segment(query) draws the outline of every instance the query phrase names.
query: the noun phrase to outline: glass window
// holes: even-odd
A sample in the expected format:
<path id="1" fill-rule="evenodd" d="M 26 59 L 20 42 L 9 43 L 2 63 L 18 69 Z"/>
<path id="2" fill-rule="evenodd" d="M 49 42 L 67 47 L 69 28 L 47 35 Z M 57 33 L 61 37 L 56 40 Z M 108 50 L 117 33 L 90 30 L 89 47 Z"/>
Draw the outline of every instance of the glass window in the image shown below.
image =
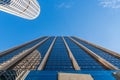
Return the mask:
<path id="1" fill-rule="evenodd" d="M 94 47 L 95 46 L 92 46 L 76 38 L 72 37 L 73 38 L 86 47 L 95 53 L 109 62 L 114 65 L 118 67 L 119 69 L 120 67 L 120 59 L 117 58 L 111 55 L 110 54 L 99 49 Z"/>
<path id="2" fill-rule="evenodd" d="M 104 69 L 101 64 L 100 64 L 93 58 L 87 53 L 76 44 L 69 39 L 70 38 L 65 37 L 65 39 L 67 43 L 68 44 L 71 51 L 72 51 L 73 55 L 77 61 L 82 70 L 104 70 Z"/>

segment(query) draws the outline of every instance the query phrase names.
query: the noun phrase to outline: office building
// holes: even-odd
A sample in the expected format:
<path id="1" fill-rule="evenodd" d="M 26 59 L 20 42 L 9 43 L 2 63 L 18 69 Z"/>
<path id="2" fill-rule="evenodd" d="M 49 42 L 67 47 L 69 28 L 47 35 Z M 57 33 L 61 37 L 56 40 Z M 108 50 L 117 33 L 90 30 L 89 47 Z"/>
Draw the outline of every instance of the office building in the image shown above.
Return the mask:
<path id="1" fill-rule="evenodd" d="M 14 15 L 27 19 L 31 20 L 37 18 L 40 13 L 40 7 L 37 0 L 0 0 L 0 10 Z"/>
<path id="2" fill-rule="evenodd" d="M 75 80 L 81 80 L 82 77 L 87 79 L 88 80 L 115 80 L 115 79 L 112 75 L 112 73 L 120 69 L 120 54 L 117 53 L 97 45 L 89 42 L 80 38 L 72 36 L 65 36 L 61 37 L 61 36 L 56 37 L 52 36 L 53 37 L 45 36 L 32 41 L 26 43 L 22 45 L 18 46 L 15 47 L 0 53 L 0 71 L 1 69 L 0 75 L 2 79 L 6 79 L 5 76 L 9 77 L 9 79 L 13 80 L 17 79 L 16 80 L 22 79 L 29 80 L 67 80 L 68 76 L 70 79 L 75 78 L 77 79 Z M 82 79 L 85 80 L 87 80 L 86 79 Z M 61 78 L 66 78 L 64 79 Z"/>

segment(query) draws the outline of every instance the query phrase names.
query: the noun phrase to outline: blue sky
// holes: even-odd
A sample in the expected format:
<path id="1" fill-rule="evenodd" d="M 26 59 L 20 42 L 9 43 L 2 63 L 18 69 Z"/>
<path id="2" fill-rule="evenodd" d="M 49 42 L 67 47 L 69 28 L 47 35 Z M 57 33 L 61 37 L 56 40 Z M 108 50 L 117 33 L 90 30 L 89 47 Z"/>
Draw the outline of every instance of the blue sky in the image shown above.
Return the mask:
<path id="1" fill-rule="evenodd" d="M 41 7 L 41 11 L 40 15 L 37 19 L 33 20 L 26 20 L 0 11 L 0 52 L 16 46 L 32 40 L 39 37 L 48 35 L 49 36 L 64 36 L 62 35 L 68 36 L 72 35 L 73 36 L 77 36 L 82 38 L 99 45 L 104 46 L 104 47 L 120 53 L 120 35 L 120 1 L 118 0 L 39 0 L 40 5 Z"/>

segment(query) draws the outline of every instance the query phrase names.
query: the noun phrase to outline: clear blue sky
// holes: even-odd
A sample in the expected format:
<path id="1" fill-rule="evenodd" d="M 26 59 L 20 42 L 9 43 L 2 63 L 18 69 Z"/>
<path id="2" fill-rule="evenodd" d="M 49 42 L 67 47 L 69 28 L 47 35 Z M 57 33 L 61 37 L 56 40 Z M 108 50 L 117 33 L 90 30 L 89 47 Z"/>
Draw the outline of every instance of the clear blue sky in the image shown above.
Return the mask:
<path id="1" fill-rule="evenodd" d="M 120 53 L 120 1 L 116 0 L 39 0 L 39 1 L 41 8 L 41 12 L 40 16 L 36 19 L 31 21 L 20 18 L 6 13 L 0 11 L 0 52 L 8 49 L 13 47 L 24 43 L 28 41 L 30 41 L 41 36 L 45 36 L 47 35 L 54 36 L 68 35 L 66 36 L 72 35 L 80 37 L 94 43 L 99 45 L 104 46 L 104 47 Z"/>

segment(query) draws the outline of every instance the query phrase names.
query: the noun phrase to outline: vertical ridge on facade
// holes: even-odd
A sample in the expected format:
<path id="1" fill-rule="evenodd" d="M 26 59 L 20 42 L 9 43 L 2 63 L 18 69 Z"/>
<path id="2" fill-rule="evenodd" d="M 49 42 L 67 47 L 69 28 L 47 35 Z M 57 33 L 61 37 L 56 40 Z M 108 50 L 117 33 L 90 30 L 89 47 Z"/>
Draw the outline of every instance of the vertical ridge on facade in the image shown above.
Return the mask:
<path id="1" fill-rule="evenodd" d="M 119 58 L 112 55 L 108 52 L 102 50 L 91 45 L 87 43 L 85 43 L 85 42 L 78 39 L 74 38 L 76 40 L 80 43 L 85 46 L 92 51 L 107 61 L 117 67 L 120 68 L 120 64 L 118 63 L 120 63 L 120 59 Z M 113 52 L 113 54 L 114 54 L 114 53 Z"/>
<path id="2" fill-rule="evenodd" d="M 99 56 L 95 53 L 90 50 L 81 44 L 79 43 L 75 40 L 70 37 L 68 38 L 70 39 L 78 45 L 92 56 L 103 65 L 107 68 L 113 70 L 118 70 L 118 68 L 107 61 L 101 57 Z"/>
<path id="3" fill-rule="evenodd" d="M 12 48 L 0 53 L 0 57 L 4 56 L 11 53 L 12 52 L 21 48 L 27 45 L 37 41 L 43 38 L 44 38 L 46 37 L 43 37 L 36 39 L 26 43 L 19 46 L 17 46 L 13 48 Z"/>
<path id="4" fill-rule="evenodd" d="M 75 70 L 80 70 L 80 67 L 74 57 L 67 43 L 64 38 L 63 36 L 62 38 L 67 49 L 68 53 L 73 65 Z"/>
<path id="5" fill-rule="evenodd" d="M 43 70 L 45 66 L 49 56 L 51 51 L 56 39 L 56 37 L 55 37 L 50 46 L 47 52 L 46 53 L 45 57 L 43 59 L 39 67 L 38 66 L 38 70 Z"/>
<path id="6" fill-rule="evenodd" d="M 111 55 L 116 56 L 114 57 L 120 58 L 120 54 L 117 53 L 108 49 L 102 47 L 92 43 L 82 39 L 74 36 L 74 38 L 78 39 L 82 41 L 95 47 L 106 52 Z"/>
<path id="7" fill-rule="evenodd" d="M 40 45 L 48 39 L 49 38 L 46 38 L 31 48 L 23 52 L 11 59 L 1 64 L 0 65 L 0 70 L 6 70 L 16 63 L 17 62 L 30 53 L 34 50 Z"/>
<path id="8" fill-rule="evenodd" d="M 78 80 L 78 78 L 72 75 L 79 75 L 79 78 L 81 74 L 86 78 L 85 74 L 86 75 L 89 75 L 89 78 L 91 75 L 91 79 L 98 80 L 98 79 L 103 80 L 115 80 L 113 76 L 111 74 L 120 68 L 120 59 L 117 57 L 108 53 L 108 52 L 101 49 L 91 44 L 86 41 L 80 39 L 76 37 L 62 36 L 45 36 L 26 43 L 16 47 L 10 49 L 0 53 L 0 80 L 36 80 L 38 79 L 43 80 L 47 80 L 51 79 L 52 80 L 56 80 L 61 77 L 58 75 L 61 74 L 65 74 L 62 76 L 66 77 L 68 77 L 64 75 L 68 75 L 69 79 L 74 79 Z"/>

